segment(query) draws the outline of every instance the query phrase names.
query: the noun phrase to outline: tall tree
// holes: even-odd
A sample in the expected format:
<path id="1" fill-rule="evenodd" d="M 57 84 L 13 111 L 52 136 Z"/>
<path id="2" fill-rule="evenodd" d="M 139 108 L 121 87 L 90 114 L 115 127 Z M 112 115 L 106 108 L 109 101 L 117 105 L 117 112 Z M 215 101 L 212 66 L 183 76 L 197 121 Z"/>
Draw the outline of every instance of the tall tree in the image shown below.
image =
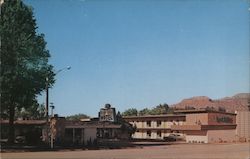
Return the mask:
<path id="1" fill-rule="evenodd" d="M 46 77 L 50 78 L 47 84 L 51 87 L 54 82 L 54 77 L 55 75 L 52 70 L 53 66 L 48 64 L 48 60 L 50 56 L 49 52 L 46 48 L 46 44 L 43 34 L 38 34 L 36 30 L 37 28 L 36 21 L 33 15 L 32 9 L 26 5 L 20 0 L 5 0 L 1 5 L 1 23 L 0 27 L 1 43 L 1 75 L 0 79 L 1 83 L 1 115 L 7 113 L 9 120 L 9 132 L 8 143 L 14 143 L 14 126 L 15 110 L 23 108 L 28 108 L 37 103 L 36 97 L 46 88 Z"/>

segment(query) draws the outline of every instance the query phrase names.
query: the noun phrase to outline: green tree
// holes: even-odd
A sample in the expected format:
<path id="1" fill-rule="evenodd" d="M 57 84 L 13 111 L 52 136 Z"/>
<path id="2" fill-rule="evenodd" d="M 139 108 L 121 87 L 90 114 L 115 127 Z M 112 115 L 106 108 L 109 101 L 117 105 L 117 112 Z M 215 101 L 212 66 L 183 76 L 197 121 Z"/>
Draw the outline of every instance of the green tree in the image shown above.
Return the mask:
<path id="1" fill-rule="evenodd" d="M 125 110 L 122 114 L 122 116 L 137 116 L 138 112 L 137 109 L 133 108 L 132 108 Z"/>
<path id="2" fill-rule="evenodd" d="M 71 115 L 66 117 L 67 120 L 75 120 L 86 119 L 91 118 L 89 116 L 85 114 L 79 113 L 80 114 Z"/>
<path id="3" fill-rule="evenodd" d="M 15 115 L 15 120 L 16 118 L 29 119 L 39 119 L 37 120 L 45 119 L 45 108 L 44 104 L 41 104 L 35 103 L 29 107 L 26 108 L 22 107 L 21 110 L 18 110 L 17 108 Z"/>
<path id="4" fill-rule="evenodd" d="M 164 103 L 165 104 L 160 104 L 155 107 L 154 107 L 151 109 L 145 108 L 139 111 L 139 115 L 141 116 L 146 115 L 155 115 L 168 114 L 172 114 L 174 112 L 174 108 L 173 107 L 169 107 L 168 104 Z"/>
<path id="5" fill-rule="evenodd" d="M 176 109 L 173 107 L 169 107 L 167 114 L 173 114 Z"/>
<path id="6" fill-rule="evenodd" d="M 163 103 L 165 104 L 160 104 L 152 109 L 151 108 L 150 115 L 154 115 L 167 114 L 169 109 L 169 108 L 168 104 L 167 104 Z"/>
<path id="7" fill-rule="evenodd" d="M 140 116 L 149 115 L 150 115 L 151 110 L 147 108 L 145 108 L 141 110 L 140 109 L 139 114 Z"/>
<path id="8" fill-rule="evenodd" d="M 1 83 L 1 115 L 7 115 L 9 119 L 9 132 L 8 143 L 14 143 L 14 127 L 15 111 L 23 108 L 28 109 L 38 102 L 36 98 L 45 88 L 46 86 L 46 77 L 49 78 L 48 84 L 50 88 L 54 82 L 53 66 L 48 64 L 48 60 L 50 56 L 49 52 L 46 48 L 46 44 L 43 34 L 38 34 L 36 30 L 37 28 L 36 21 L 33 15 L 32 9 L 24 4 L 21 0 L 5 0 L 1 5 L 1 23 L 0 27 L 1 43 L 1 75 L 0 79 Z"/>
<path id="9" fill-rule="evenodd" d="M 130 138 L 132 134 L 135 133 L 136 129 L 137 129 L 135 124 L 134 126 L 128 122 L 125 121 L 122 117 L 122 116 L 118 110 L 116 117 L 117 119 L 117 123 L 120 124 L 121 124 L 121 128 L 122 132 L 128 132 L 130 135 L 129 134 Z M 132 109 L 138 111 L 134 108 L 130 108 Z"/>

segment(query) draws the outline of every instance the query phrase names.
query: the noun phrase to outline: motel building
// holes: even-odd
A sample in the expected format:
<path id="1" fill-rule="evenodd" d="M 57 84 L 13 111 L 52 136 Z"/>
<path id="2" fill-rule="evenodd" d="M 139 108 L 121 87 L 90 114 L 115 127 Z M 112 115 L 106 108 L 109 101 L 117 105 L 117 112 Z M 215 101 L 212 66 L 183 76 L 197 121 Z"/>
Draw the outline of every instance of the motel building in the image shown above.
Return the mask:
<path id="1" fill-rule="evenodd" d="M 184 111 L 179 111 L 179 113 L 185 113 L 186 115 L 186 120 L 184 125 L 175 125 L 171 127 L 171 130 L 176 131 L 183 131 L 186 135 L 186 142 L 191 143 L 204 143 L 225 142 L 233 142 L 237 139 L 235 139 L 236 121 L 236 114 L 232 113 L 214 111 L 202 110 L 186 110 Z M 178 111 L 175 112 L 178 113 Z"/>
<path id="2" fill-rule="evenodd" d="M 125 120 L 131 124 L 136 127 L 136 131 L 133 135 L 132 133 L 132 138 L 137 139 L 162 139 L 166 136 L 167 136 L 173 132 L 178 133 L 183 136 L 185 135 L 184 132 L 185 131 L 178 131 L 180 130 L 175 131 L 171 130 L 171 126 L 176 125 L 183 125 L 185 122 L 185 115 L 183 114 L 179 115 L 175 115 L 169 114 L 171 115 L 157 115 L 139 116 L 123 117 Z"/>
<path id="3" fill-rule="evenodd" d="M 130 140 L 133 129 L 132 125 L 123 120 L 119 114 L 115 112 L 117 111 L 110 104 L 106 104 L 105 107 L 100 109 L 99 116 L 95 118 L 86 119 L 82 120 L 68 120 L 64 117 L 60 117 L 57 115 L 55 115 L 49 119 L 48 126 L 45 120 L 18 120 L 14 122 L 15 132 L 16 139 L 20 137 L 24 139 L 24 143 L 40 144 L 42 141 L 54 146 L 84 146 L 103 145 L 111 143 L 119 143 Z M 8 134 L 8 120 L 0 120 L 1 128 L 1 140 L 7 140 Z"/>
<path id="4" fill-rule="evenodd" d="M 57 115 L 51 116 L 47 127 L 46 120 L 18 120 L 14 122 L 16 137 L 25 137 L 27 142 L 35 143 L 39 143 L 41 139 L 46 142 L 51 142 L 53 138 L 54 145 L 65 145 L 69 146 L 73 145 L 86 146 L 96 144 L 115 142 L 120 143 L 123 141 L 129 141 L 132 136 L 132 139 L 147 140 L 163 140 L 167 137 L 173 134 L 177 136 L 188 143 L 213 143 L 236 142 L 250 142 L 250 111 L 237 111 L 233 113 L 204 109 L 192 110 L 179 110 L 172 114 L 157 115 L 137 116 L 122 117 L 107 103 L 104 108 L 101 108 L 98 118 L 94 118 L 82 120 L 68 120 L 64 117 L 60 117 Z M 8 121 L 0 119 L 1 133 L 1 141 L 6 139 L 8 135 Z"/>
<path id="5" fill-rule="evenodd" d="M 132 126 L 128 123 L 123 121 L 121 117 L 117 114 L 115 109 L 110 104 L 106 104 L 105 107 L 100 109 L 99 116 L 98 118 L 93 118 L 85 120 L 77 121 L 66 120 L 65 117 L 61 117 L 55 116 L 51 118 L 50 125 L 50 135 L 53 139 L 54 142 L 58 145 L 86 145 L 86 146 L 104 143 L 110 141 L 116 141 L 120 142 L 121 141 L 130 139 L 131 135 L 130 131 L 132 131 Z"/>
<path id="6" fill-rule="evenodd" d="M 234 113 L 225 112 L 203 109 L 198 110 L 183 110 L 175 111 L 175 114 L 167 115 L 158 115 L 140 116 L 124 117 L 125 120 L 137 128 L 136 132 L 131 136 L 135 139 L 163 139 L 171 134 L 176 134 L 181 137 L 188 143 L 214 143 L 231 142 L 235 142 L 240 141 L 245 142 L 249 141 L 250 137 L 250 124 L 249 111 Z M 236 119 L 236 114 L 237 116 L 237 122 Z"/>

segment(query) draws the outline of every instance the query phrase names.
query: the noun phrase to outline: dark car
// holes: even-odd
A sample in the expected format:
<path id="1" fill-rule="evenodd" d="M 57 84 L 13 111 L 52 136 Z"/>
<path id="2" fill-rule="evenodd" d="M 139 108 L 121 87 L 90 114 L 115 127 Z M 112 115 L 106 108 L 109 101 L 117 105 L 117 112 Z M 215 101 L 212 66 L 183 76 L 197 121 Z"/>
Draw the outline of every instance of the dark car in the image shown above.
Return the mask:
<path id="1" fill-rule="evenodd" d="M 164 140 L 169 142 L 174 141 L 175 141 L 177 140 L 173 137 L 171 136 L 167 136 L 163 138 Z"/>
<path id="2" fill-rule="evenodd" d="M 16 143 L 24 143 L 26 139 L 25 136 L 17 136 L 15 140 Z"/>
<path id="3" fill-rule="evenodd" d="M 179 134 L 169 134 L 169 136 L 165 136 L 163 139 L 166 141 L 171 142 L 172 141 L 176 141 L 183 140 L 183 137 Z"/>

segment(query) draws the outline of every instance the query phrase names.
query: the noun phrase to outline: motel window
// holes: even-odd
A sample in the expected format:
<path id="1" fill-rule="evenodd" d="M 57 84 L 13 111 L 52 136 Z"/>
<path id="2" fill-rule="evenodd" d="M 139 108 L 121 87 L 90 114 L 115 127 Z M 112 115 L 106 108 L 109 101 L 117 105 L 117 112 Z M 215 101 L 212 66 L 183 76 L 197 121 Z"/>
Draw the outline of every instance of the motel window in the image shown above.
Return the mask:
<path id="1" fill-rule="evenodd" d="M 157 131 L 157 137 L 161 137 L 161 131 Z"/>
<path id="2" fill-rule="evenodd" d="M 147 137 L 151 137 L 151 131 L 147 131 Z"/>
<path id="3" fill-rule="evenodd" d="M 73 129 L 71 128 L 66 128 L 65 131 L 65 136 L 71 136 L 69 137 L 73 136 Z"/>
<path id="4" fill-rule="evenodd" d="M 147 126 L 150 127 L 151 127 L 151 121 L 147 121 Z"/>
<path id="5" fill-rule="evenodd" d="M 157 121 L 157 127 L 161 126 L 161 121 Z"/>

